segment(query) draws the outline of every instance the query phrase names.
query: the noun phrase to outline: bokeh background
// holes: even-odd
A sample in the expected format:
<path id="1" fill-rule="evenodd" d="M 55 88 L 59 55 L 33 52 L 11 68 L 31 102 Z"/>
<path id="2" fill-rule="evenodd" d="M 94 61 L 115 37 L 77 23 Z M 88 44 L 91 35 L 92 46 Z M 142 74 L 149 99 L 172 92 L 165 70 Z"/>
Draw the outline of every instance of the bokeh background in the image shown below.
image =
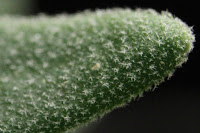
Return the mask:
<path id="1" fill-rule="evenodd" d="M 152 8 L 158 11 L 167 10 L 180 18 L 190 26 L 193 26 L 194 33 L 196 38 L 195 46 L 192 53 L 189 55 L 189 59 L 187 63 L 183 64 L 183 67 L 178 69 L 170 80 L 158 86 L 154 92 L 148 92 L 144 94 L 144 97 L 130 103 L 125 107 L 117 109 L 107 115 L 101 119 L 91 124 L 87 127 L 80 129 L 77 133 L 200 133 L 200 58 L 200 50 L 199 41 L 200 27 L 198 2 L 190 0 L 188 1 L 181 1 L 175 0 L 171 1 L 167 0 L 162 0 L 158 1 L 152 0 L 67 0 L 63 1 L 59 0 L 55 1 L 35 0 L 0 0 L 0 15 L 15 15 L 34 16 L 43 13 L 54 16 L 53 15 L 61 13 L 70 13 L 70 14 L 82 11 L 88 9 L 92 10 L 116 7 L 129 8 L 135 9 L 136 8 Z"/>

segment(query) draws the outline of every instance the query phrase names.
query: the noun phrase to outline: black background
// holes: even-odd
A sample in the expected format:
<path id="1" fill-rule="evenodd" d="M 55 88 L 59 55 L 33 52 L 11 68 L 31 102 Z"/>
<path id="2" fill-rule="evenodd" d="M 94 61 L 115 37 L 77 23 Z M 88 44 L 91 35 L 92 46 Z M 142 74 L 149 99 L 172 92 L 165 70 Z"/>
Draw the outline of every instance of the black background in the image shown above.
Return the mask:
<path id="1" fill-rule="evenodd" d="M 102 9 L 116 7 L 128 7 L 133 9 L 138 8 L 152 8 L 160 12 L 162 10 L 167 10 L 176 16 L 180 18 L 190 26 L 194 26 L 193 30 L 196 37 L 195 47 L 194 47 L 193 51 L 189 56 L 188 62 L 184 64 L 182 68 L 177 69 L 174 75 L 170 80 L 166 82 L 161 84 L 154 92 L 146 92 L 143 97 L 136 101 L 133 101 L 125 107 L 117 109 L 112 112 L 108 114 L 102 119 L 92 125 L 89 129 L 85 129 L 84 133 L 200 133 L 200 74 L 200 65 L 199 61 L 200 57 L 199 36 L 200 31 L 199 20 L 199 10 L 198 3 L 194 1 L 189 0 L 175 1 L 167 1 L 159 0 L 161 1 L 145 0 L 78 0 L 52 1 L 38 0 L 34 11 L 30 12 L 31 15 L 36 15 L 41 12 L 46 14 L 53 15 L 61 13 L 73 13 L 89 9 L 93 10 L 99 8 L 97 9 Z"/>

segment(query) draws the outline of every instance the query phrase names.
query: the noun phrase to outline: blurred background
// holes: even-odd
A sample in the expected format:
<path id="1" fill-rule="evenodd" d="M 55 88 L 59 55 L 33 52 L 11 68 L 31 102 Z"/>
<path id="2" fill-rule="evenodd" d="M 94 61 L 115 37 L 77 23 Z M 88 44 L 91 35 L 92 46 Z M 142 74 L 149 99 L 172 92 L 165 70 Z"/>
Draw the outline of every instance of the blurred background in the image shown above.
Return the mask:
<path id="1" fill-rule="evenodd" d="M 181 1 L 175 0 L 171 1 L 167 0 L 158 1 L 150 0 L 68 0 L 62 1 L 58 0 L 56 1 L 34 0 L 0 0 L 0 15 L 17 15 L 34 16 L 40 13 L 44 13 L 49 15 L 53 15 L 61 13 L 73 13 L 82 11 L 88 9 L 92 10 L 116 7 L 121 7 L 123 8 L 128 7 L 133 9 L 138 8 L 152 8 L 158 11 L 167 10 L 184 21 L 190 26 L 193 26 L 194 33 L 196 37 L 195 47 L 193 51 L 189 56 L 188 62 L 184 64 L 182 68 L 177 69 L 173 77 L 168 81 L 162 84 L 153 92 L 148 92 L 144 94 L 144 97 L 130 103 L 125 107 L 117 109 L 110 113 L 101 119 L 78 131 L 78 133 L 200 133 L 200 59 L 200 49 L 199 42 L 200 24 L 198 16 L 199 9 L 197 1 Z"/>
<path id="2" fill-rule="evenodd" d="M 0 14 L 17 14 L 21 15 L 24 14 L 22 15 L 34 14 L 34 11 L 36 11 L 36 5 L 37 5 L 34 0 L 0 0 Z"/>

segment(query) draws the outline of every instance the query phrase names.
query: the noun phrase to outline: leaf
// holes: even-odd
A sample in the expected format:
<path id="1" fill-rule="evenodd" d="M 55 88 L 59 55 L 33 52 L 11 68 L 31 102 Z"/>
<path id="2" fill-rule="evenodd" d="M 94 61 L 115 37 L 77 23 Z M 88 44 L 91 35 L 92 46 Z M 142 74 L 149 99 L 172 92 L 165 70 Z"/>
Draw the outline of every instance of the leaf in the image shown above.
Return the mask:
<path id="1" fill-rule="evenodd" d="M 166 12 L 158 13 L 152 9 L 146 10 L 139 9 L 135 10 L 127 9 L 109 9 L 107 10 L 98 10 L 94 12 L 88 11 L 71 15 L 60 15 L 52 17 L 43 15 L 35 17 L 14 17 L 4 16 L 0 17 L 0 117 L 0 132 L 5 132 L 20 133 L 24 132 L 47 133 L 58 133 L 68 131 L 76 128 L 102 117 L 107 113 L 118 107 L 124 106 L 132 99 L 141 97 L 144 92 L 149 90 L 163 82 L 166 77 L 171 77 L 176 68 L 181 66 L 181 64 L 187 60 L 188 54 L 193 49 L 194 36 L 190 27 L 189 27 L 179 19 Z"/>

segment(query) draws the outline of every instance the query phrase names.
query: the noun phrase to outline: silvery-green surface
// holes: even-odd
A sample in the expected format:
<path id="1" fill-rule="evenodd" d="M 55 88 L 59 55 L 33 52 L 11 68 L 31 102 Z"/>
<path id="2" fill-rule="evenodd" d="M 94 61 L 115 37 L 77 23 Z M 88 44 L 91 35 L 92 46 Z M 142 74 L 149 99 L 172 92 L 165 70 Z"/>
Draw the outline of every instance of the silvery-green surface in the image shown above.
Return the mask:
<path id="1" fill-rule="evenodd" d="M 4 16 L 0 17 L 0 132 L 7 133 L 20 133 L 24 132 L 47 133 L 58 133 L 67 131 L 101 117 L 106 113 L 117 107 L 123 106 L 133 98 L 141 97 L 144 91 L 147 91 L 158 84 L 163 81 L 165 77 L 170 77 L 176 68 L 186 61 L 187 57 L 193 46 L 194 38 L 190 27 L 177 18 L 172 17 L 170 13 L 164 12 L 160 14 L 152 10 L 110 9 L 112 10 L 99 10 L 92 12 L 79 13 L 74 15 L 62 15 L 51 17 L 46 16 L 28 17 L 14 17 Z"/>

